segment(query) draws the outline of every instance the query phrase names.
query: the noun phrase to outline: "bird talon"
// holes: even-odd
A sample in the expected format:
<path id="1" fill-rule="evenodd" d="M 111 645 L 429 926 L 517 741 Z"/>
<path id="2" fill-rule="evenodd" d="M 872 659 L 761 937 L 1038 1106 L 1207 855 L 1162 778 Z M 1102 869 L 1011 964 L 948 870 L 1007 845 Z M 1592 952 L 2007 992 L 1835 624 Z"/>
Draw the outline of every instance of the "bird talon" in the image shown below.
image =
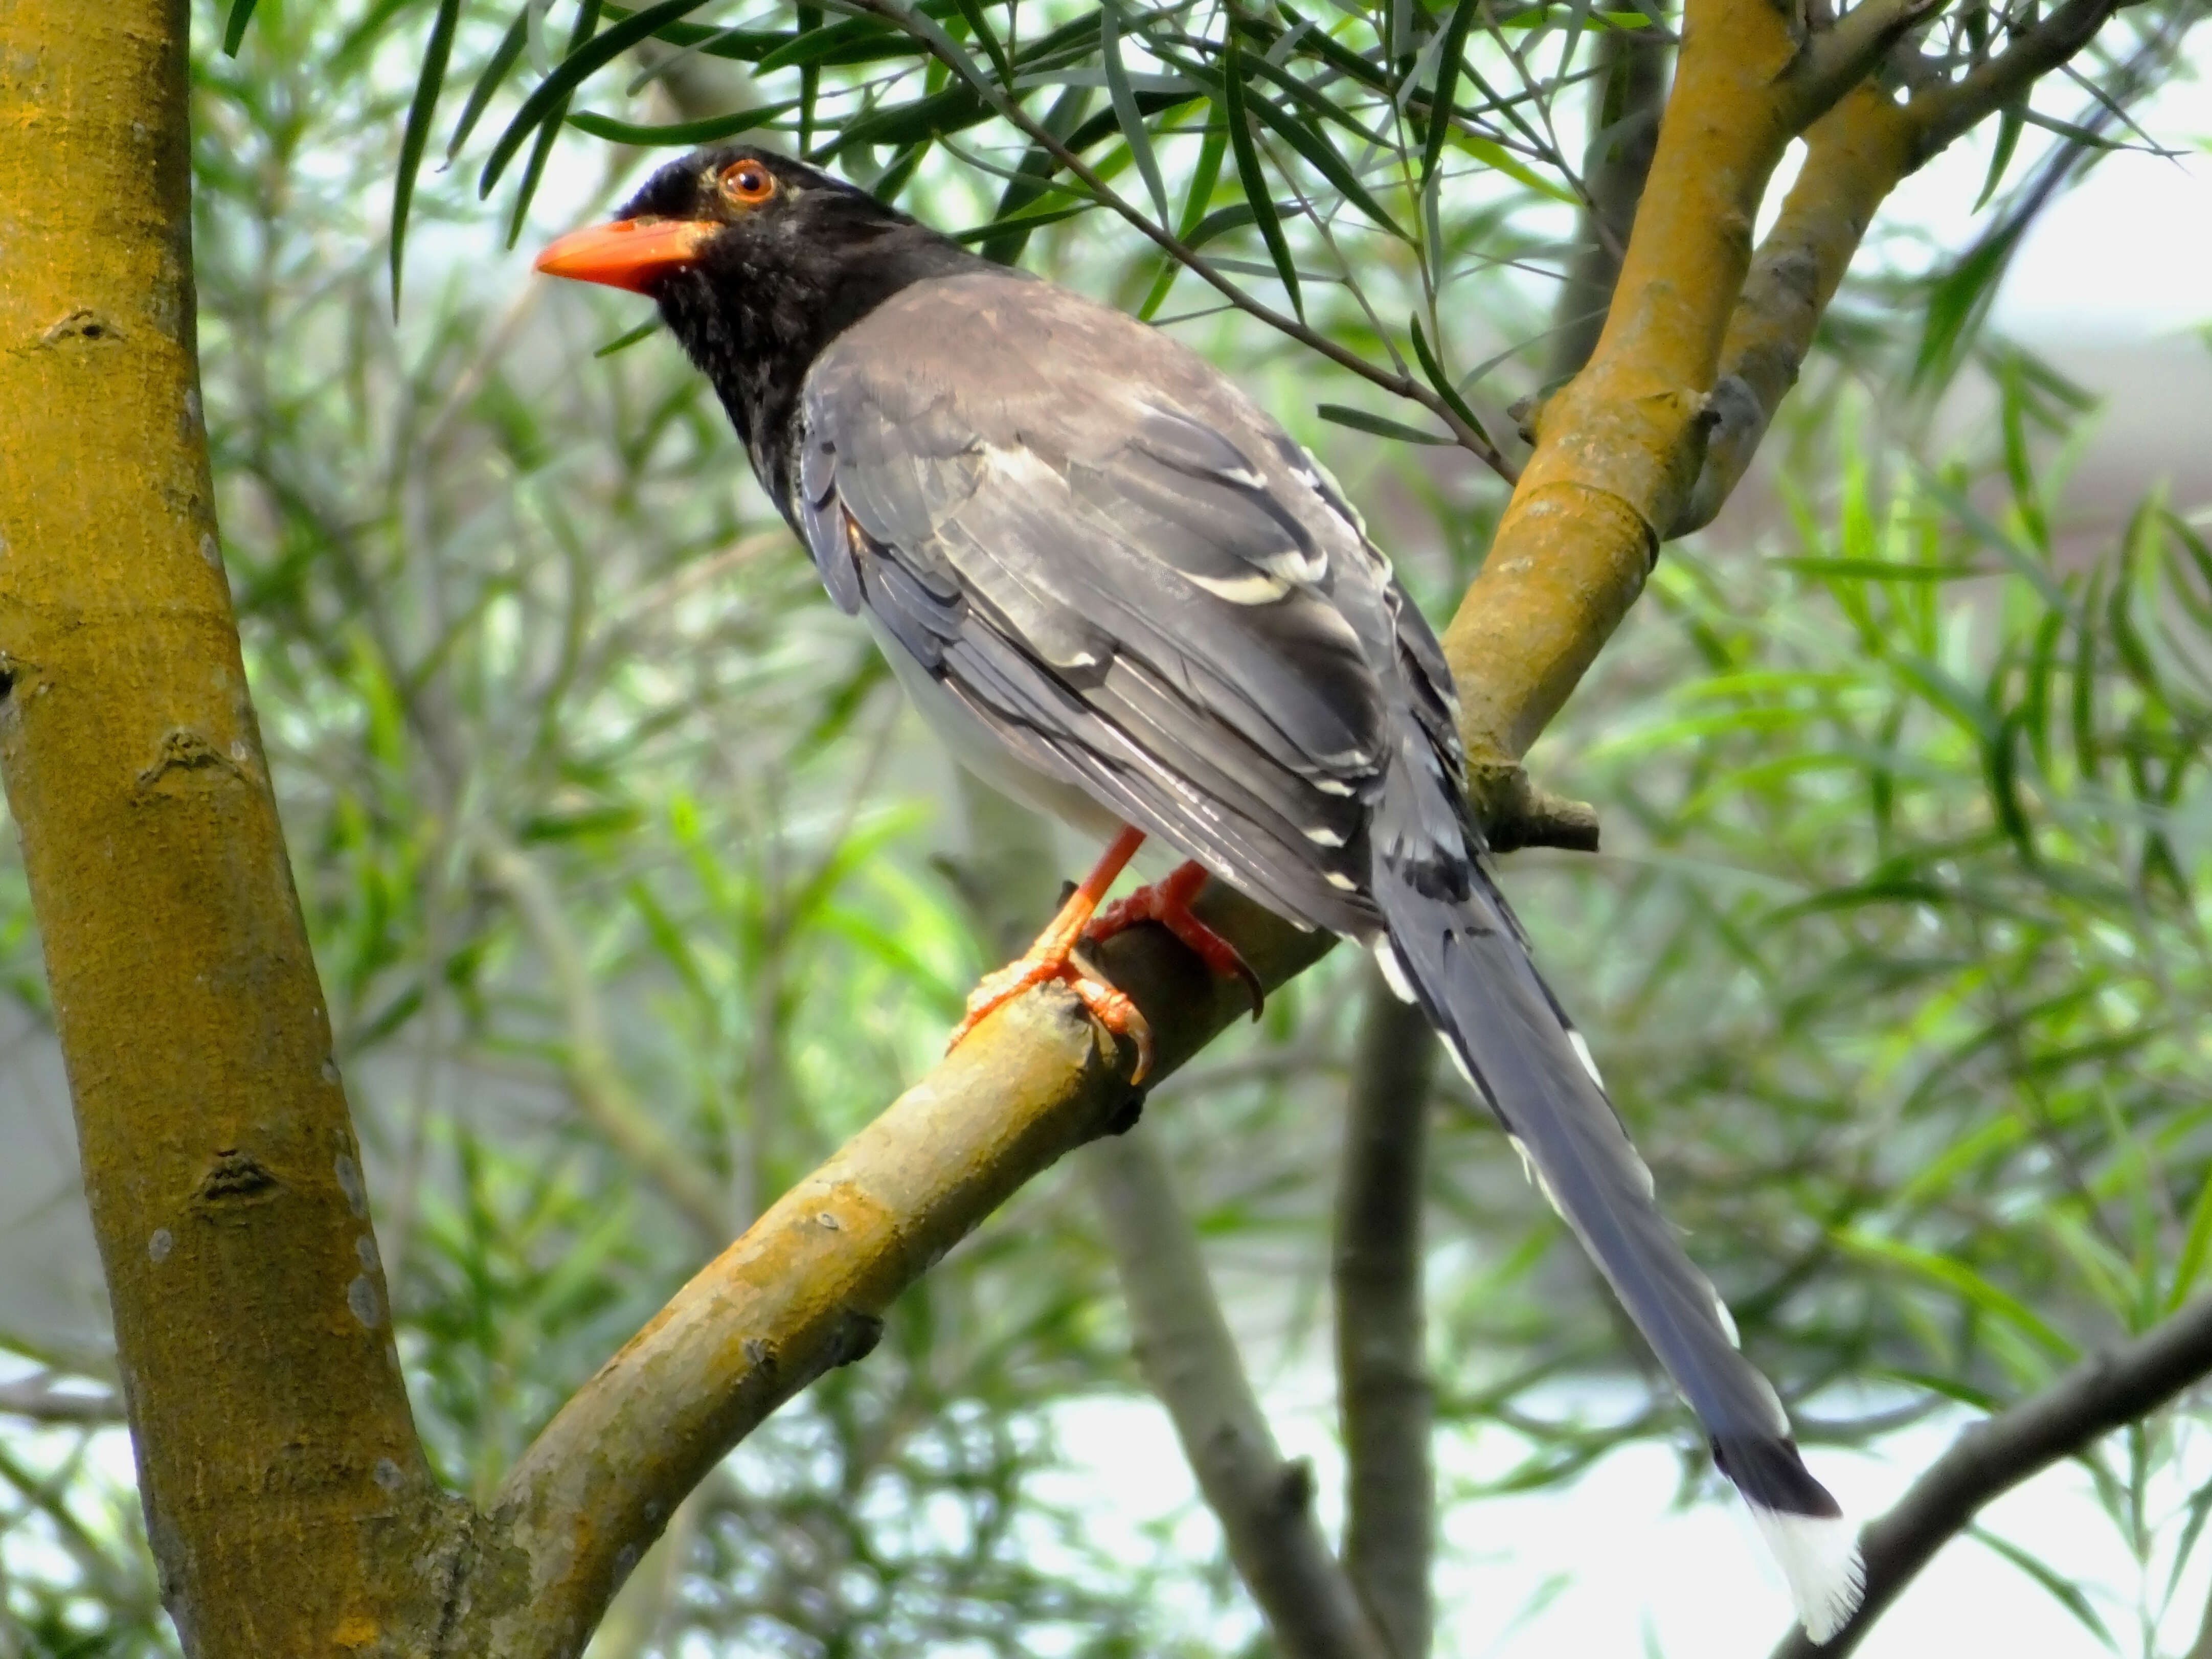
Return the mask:
<path id="1" fill-rule="evenodd" d="M 1148 1023 L 1127 995 L 1102 980 L 1075 954 L 1102 897 L 1144 839 L 1142 832 L 1126 829 L 1103 856 L 1089 877 L 1063 898 L 1059 914 L 1022 957 L 982 978 L 969 997 L 965 1015 L 951 1035 L 946 1051 L 957 1047 L 990 1014 L 1038 984 L 1061 983 L 1073 992 L 1095 1022 L 1114 1036 L 1128 1036 L 1136 1048 L 1136 1066 L 1130 1082 L 1140 1083 L 1151 1068 L 1154 1047 Z"/>
<path id="2" fill-rule="evenodd" d="M 1112 1036 L 1129 1038 L 1136 1049 L 1136 1065 L 1129 1081 L 1140 1084 L 1152 1067 L 1154 1044 L 1148 1023 L 1128 995 L 1095 976 L 1068 950 L 1055 956 L 1048 951 L 1035 951 L 982 978 L 969 997 L 966 1013 L 948 1040 L 947 1053 L 958 1046 L 990 1014 L 1036 987 L 1054 982 L 1066 987 L 1077 998 L 1091 1018 Z"/>
<path id="3" fill-rule="evenodd" d="M 1183 864 L 1162 881 L 1142 888 L 1125 898 L 1100 910 L 1082 935 L 1085 942 L 1096 943 L 1145 921 L 1157 921 L 1199 957 L 1218 977 L 1237 979 L 1243 983 L 1251 1001 L 1253 1018 L 1257 1021 L 1264 1010 L 1265 989 L 1256 974 L 1230 941 L 1205 924 L 1190 908 L 1191 902 L 1210 877 L 1205 868 L 1193 861 Z"/>

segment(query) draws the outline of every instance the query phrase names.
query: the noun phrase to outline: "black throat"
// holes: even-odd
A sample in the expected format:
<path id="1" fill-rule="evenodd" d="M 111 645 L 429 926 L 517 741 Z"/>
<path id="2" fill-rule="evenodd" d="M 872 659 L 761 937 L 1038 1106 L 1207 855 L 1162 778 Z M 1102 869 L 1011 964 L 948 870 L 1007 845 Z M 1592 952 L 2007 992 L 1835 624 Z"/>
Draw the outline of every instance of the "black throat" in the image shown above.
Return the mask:
<path id="1" fill-rule="evenodd" d="M 656 295 L 664 319 L 698 368 L 708 377 L 747 448 L 757 474 L 788 519 L 794 516 L 794 421 L 806 375 L 819 354 L 840 334 L 911 283 L 981 267 L 986 262 L 949 239 L 861 195 L 842 193 L 810 198 L 804 208 L 769 222 L 732 227 L 708 245 L 696 265 L 664 281 Z"/>

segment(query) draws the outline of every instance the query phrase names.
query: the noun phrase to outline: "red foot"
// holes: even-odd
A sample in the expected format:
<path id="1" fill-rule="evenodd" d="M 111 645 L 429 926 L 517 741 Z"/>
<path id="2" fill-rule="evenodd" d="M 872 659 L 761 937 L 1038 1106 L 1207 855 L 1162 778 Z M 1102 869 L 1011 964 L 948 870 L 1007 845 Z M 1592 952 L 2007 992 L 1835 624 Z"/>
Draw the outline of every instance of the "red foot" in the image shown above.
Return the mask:
<path id="1" fill-rule="evenodd" d="M 1059 982 L 1072 991 L 1095 1020 L 1114 1036 L 1128 1037 L 1135 1046 L 1137 1059 L 1131 1083 L 1140 1082 L 1151 1068 L 1153 1048 L 1149 1025 L 1131 999 L 1117 989 L 1085 974 L 1072 958 L 1072 945 L 1062 945 L 1055 951 L 1042 939 L 1028 954 L 981 980 L 968 1000 L 966 1014 L 951 1036 L 947 1050 L 957 1046 L 978 1024 L 1000 1007 L 1038 985 Z"/>
<path id="2" fill-rule="evenodd" d="M 1101 941 L 1143 921 L 1158 921 L 1201 958 L 1218 977 L 1241 979 L 1250 998 L 1255 1020 L 1264 1007 L 1264 987 L 1234 945 L 1197 918 L 1188 906 L 1210 878 L 1206 871 L 1195 862 L 1186 862 L 1160 882 L 1140 888 L 1127 898 L 1100 910 L 1082 935 L 1086 941 Z"/>
<path id="3" fill-rule="evenodd" d="M 1129 1037 L 1137 1049 L 1137 1062 L 1130 1081 L 1139 1083 L 1151 1068 L 1153 1049 L 1151 1030 L 1140 1012 L 1125 994 L 1083 972 L 1073 957 L 1103 897 L 1144 840 L 1143 832 L 1126 829 L 1102 857 L 1096 867 L 1067 899 L 1058 915 L 1022 957 L 982 979 L 969 999 L 965 1016 L 953 1033 L 947 1048 L 957 1047 L 976 1025 L 1001 1006 L 1038 985 L 1054 981 L 1067 986 L 1101 1025 L 1115 1036 Z"/>

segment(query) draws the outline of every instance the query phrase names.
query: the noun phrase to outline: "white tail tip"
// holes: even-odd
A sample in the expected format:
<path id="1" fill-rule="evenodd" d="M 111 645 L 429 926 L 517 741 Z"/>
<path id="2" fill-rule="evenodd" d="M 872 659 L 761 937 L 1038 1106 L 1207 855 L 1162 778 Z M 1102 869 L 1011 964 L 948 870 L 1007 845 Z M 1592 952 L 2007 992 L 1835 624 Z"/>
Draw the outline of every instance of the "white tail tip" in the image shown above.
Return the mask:
<path id="1" fill-rule="evenodd" d="M 1781 1569 L 1802 1626 L 1814 1644 L 1824 1644 L 1843 1628 L 1863 1600 L 1865 1571 L 1854 1525 L 1844 1516 L 1811 1516 L 1784 1513 L 1752 1504 L 1749 1510 L 1760 1534 Z"/>

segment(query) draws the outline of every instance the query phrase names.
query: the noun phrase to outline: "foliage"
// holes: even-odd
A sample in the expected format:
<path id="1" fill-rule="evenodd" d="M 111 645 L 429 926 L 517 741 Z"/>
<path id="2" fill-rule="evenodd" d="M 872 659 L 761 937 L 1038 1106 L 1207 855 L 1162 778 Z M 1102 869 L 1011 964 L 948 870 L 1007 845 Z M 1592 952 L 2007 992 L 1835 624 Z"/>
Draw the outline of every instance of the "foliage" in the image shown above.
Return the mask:
<path id="1" fill-rule="evenodd" d="M 305 907 L 360 1121 L 419 1424 L 446 1480 L 482 1495 L 563 1398 L 731 1231 L 924 1067 L 982 957 L 942 857 L 962 843 L 945 769 L 753 490 L 711 394 L 658 340 L 613 353 L 635 310 L 505 281 L 489 242 L 605 207 L 654 147 L 748 130 L 814 155 L 976 241 L 1199 331 L 1352 476 L 1425 602 L 1449 604 L 1502 498 L 1471 465 L 1316 425 L 1491 447 L 1502 405 L 1540 381 L 1547 294 L 1522 279 L 1569 253 L 1583 86 L 1607 32 L 1667 37 L 1662 17 L 1585 8 L 1055 6 L 579 7 L 564 40 L 547 6 L 236 3 L 203 21 L 196 111 L 201 341 L 229 569 Z M 2102 1340 L 2148 1325 L 2200 1284 L 2212 1243 L 2205 1054 L 2187 1016 L 2212 994 L 2203 935 L 2212 571 L 2200 514 L 2153 495 L 2105 542 L 2067 538 L 2060 447 L 2087 417 L 2069 387 L 1977 331 L 1995 261 L 1972 252 L 1929 280 L 1929 347 L 1893 317 L 1832 343 L 1885 391 L 1917 362 L 1994 389 L 1994 446 L 1929 464 L 1834 370 L 1808 386 L 1787 529 L 1763 544 L 1670 549 L 1644 617 L 1539 757 L 1539 770 L 1599 804 L 1606 857 L 1522 860 L 1516 893 L 1619 1085 L 1621 1105 L 1760 1355 L 1837 1440 L 1943 1404 L 2018 1398 Z M 1060 1477 L 1100 1454 L 1063 1443 L 1066 1403 L 1133 1388 L 1121 1320 L 1089 1217 L 1056 1179 L 1028 1191 L 902 1303 L 880 1350 L 778 1418 L 692 1500 L 631 1652 L 1198 1654 L 1254 1639 L 1221 1563 L 1118 1554 Z M 1597 1424 L 1559 1387 L 1622 1365 L 1610 1310 L 1473 1103 L 1453 1085 L 1432 1181 L 1436 1368 L 1455 1424 L 1526 1441 L 1511 1486 L 1563 1481 L 1627 1437 L 1683 1437 L 1672 1400 Z M 1256 1353 L 1295 1364 L 1316 1322 L 1354 979 L 1329 963 L 1154 1100 L 1214 1263 Z M 107 1435 L 9 1429 L 0 1449 L 0 1652 L 141 1654 L 167 1640 Z M 2171 54 L 2180 5 L 2153 6 L 2007 129 L 2063 123 L 2067 168 Z M 2174 1444 L 2154 1424 L 2094 1461 L 2113 1518 L 2154 1554 L 2143 1497 Z M 13 842 L 0 896 L 0 983 L 46 1019 Z M 1925 53 L 1960 73 L 2025 21 L 1976 6 L 1931 24 Z M 474 188 L 507 191 L 495 228 Z"/>

